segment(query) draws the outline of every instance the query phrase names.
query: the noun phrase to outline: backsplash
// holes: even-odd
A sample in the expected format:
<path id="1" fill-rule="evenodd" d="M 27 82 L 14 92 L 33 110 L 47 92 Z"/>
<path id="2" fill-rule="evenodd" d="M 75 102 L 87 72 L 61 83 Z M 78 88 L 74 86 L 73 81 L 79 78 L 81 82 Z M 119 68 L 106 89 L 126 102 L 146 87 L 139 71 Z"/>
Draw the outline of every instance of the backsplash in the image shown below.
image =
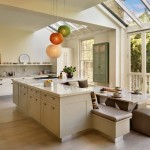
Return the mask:
<path id="1" fill-rule="evenodd" d="M 48 65 L 43 66 L 45 65 L 40 66 L 36 65 L 34 67 L 34 65 L 32 66 L 0 66 L 0 76 L 6 76 L 6 75 L 8 76 L 13 74 L 13 76 L 26 76 L 35 75 L 39 75 L 40 73 L 44 73 L 44 70 L 50 70 L 51 73 L 52 66 Z"/>

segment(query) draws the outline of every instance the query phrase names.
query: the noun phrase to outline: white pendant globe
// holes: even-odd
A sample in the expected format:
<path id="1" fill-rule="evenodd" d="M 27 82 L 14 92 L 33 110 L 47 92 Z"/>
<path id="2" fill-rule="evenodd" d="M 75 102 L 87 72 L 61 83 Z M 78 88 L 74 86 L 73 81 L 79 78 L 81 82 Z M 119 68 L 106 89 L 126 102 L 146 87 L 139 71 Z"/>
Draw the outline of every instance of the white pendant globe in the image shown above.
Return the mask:
<path id="1" fill-rule="evenodd" d="M 46 51 L 47 55 L 51 58 L 56 58 L 60 57 L 61 53 L 61 48 L 57 45 L 49 45 L 46 49 Z"/>

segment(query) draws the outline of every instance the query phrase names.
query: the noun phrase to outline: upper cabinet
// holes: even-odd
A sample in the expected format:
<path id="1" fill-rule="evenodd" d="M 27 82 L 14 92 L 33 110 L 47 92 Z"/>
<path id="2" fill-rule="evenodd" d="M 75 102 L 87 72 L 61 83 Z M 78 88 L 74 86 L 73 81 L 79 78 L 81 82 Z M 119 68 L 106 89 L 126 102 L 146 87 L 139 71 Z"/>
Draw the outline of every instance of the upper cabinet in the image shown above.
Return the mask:
<path id="1" fill-rule="evenodd" d="M 59 75 L 61 71 L 62 71 L 65 66 L 72 66 L 73 64 L 73 50 L 70 48 L 62 48 L 62 52 L 61 56 L 57 59 L 57 74 Z"/>
<path id="2" fill-rule="evenodd" d="M 109 43 L 100 43 L 98 44 L 94 44 L 93 47 L 93 82 L 98 82 L 104 84 L 108 84 L 109 82 Z"/>

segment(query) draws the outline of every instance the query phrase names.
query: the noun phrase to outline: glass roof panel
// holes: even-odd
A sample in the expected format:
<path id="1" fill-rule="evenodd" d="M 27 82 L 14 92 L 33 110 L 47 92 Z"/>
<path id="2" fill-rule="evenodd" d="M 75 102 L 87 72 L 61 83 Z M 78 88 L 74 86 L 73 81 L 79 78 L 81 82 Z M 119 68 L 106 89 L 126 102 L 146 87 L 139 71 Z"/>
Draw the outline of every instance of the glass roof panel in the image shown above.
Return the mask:
<path id="1" fill-rule="evenodd" d="M 143 23 L 149 22 L 150 20 L 150 13 L 143 3 L 142 4 L 141 0 L 124 0 L 123 2 L 124 4 L 132 13 L 134 15 L 138 18 L 139 18 L 139 20 Z M 147 1 L 150 2 L 150 0 Z"/>
<path id="2" fill-rule="evenodd" d="M 68 25 L 66 26 L 70 27 L 71 32 L 77 30 L 82 29 L 80 28 L 85 28 L 88 26 L 82 25 L 81 25 L 73 23 L 63 21 L 59 21 L 55 23 L 48 26 L 49 27 L 55 30 L 56 32 L 58 30 L 59 26 L 64 25 Z"/>
<path id="3" fill-rule="evenodd" d="M 124 13 L 124 10 L 114 1 L 116 0 L 108 0 L 103 3 L 109 8 L 109 9 L 113 11 L 114 14 L 115 12 L 115 16 L 116 15 L 123 21 L 128 25 L 130 24 L 131 25 L 135 25 L 134 20 L 133 22 L 132 17 L 131 19 L 125 11 Z"/>
<path id="4" fill-rule="evenodd" d="M 129 12 L 136 17 L 141 23 L 145 23 L 150 22 L 150 12 L 146 7 L 141 0 L 119 0 L 123 5 L 124 6 L 129 10 L 127 11 L 131 11 Z M 131 18 L 125 10 L 124 12 L 124 8 L 118 4 L 115 0 L 106 0 L 106 1 L 102 3 L 107 6 L 112 12 L 113 13 L 128 25 L 130 26 L 135 25 L 136 25 L 135 21 Z M 147 0 L 148 3 L 150 3 L 150 0 Z"/>

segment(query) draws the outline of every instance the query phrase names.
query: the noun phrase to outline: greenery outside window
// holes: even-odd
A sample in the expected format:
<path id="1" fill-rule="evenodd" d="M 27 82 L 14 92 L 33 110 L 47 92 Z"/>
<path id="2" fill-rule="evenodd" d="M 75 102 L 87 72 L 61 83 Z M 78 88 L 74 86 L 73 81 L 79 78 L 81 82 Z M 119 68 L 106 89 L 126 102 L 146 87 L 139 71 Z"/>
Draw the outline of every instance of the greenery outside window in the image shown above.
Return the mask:
<path id="1" fill-rule="evenodd" d="M 87 81 L 91 84 L 93 84 L 93 49 L 94 39 L 87 39 L 85 40 L 81 40 L 81 44 L 80 59 L 80 74 L 81 78 L 85 78 L 89 80 Z"/>

